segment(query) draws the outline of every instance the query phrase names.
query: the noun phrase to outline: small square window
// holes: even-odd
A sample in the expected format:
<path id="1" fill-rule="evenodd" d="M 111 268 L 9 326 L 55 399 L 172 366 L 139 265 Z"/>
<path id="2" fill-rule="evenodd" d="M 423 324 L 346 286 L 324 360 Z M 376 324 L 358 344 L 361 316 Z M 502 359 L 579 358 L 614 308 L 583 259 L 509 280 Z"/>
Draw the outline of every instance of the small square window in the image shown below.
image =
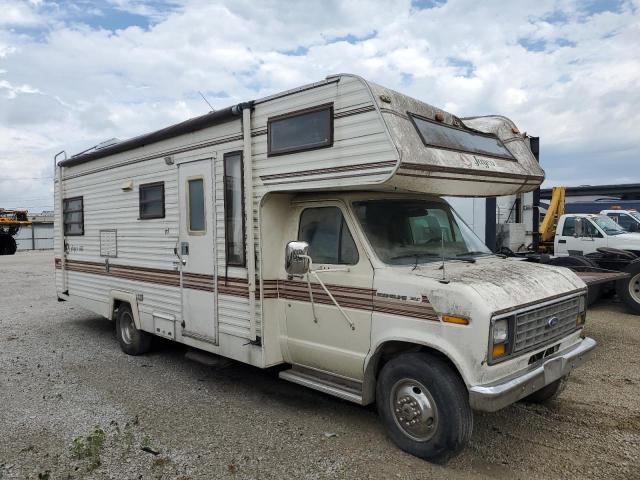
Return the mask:
<path id="1" fill-rule="evenodd" d="M 271 156 L 329 147 L 333 146 L 333 104 L 328 104 L 269 118 L 268 123 L 268 155 Z"/>
<path id="2" fill-rule="evenodd" d="M 63 199 L 63 218 L 64 234 L 68 236 L 80 236 L 84 235 L 84 224 L 83 201 L 83 197 L 73 197 L 75 198 Z"/>
<path id="3" fill-rule="evenodd" d="M 164 182 L 155 182 L 157 183 L 144 184 L 139 186 L 139 218 L 144 219 L 165 218 L 165 205 Z"/>

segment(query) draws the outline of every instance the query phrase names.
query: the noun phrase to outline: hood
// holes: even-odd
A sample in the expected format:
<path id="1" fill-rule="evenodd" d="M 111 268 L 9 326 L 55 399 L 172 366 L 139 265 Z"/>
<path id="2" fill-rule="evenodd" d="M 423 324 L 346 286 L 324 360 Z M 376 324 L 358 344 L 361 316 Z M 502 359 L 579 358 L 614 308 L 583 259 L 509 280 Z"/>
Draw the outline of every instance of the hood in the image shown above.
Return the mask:
<path id="1" fill-rule="evenodd" d="M 449 285 L 462 284 L 476 291 L 485 303 L 487 308 L 494 312 L 512 308 L 531 303 L 541 302 L 548 298 L 587 288 L 585 283 L 570 270 L 566 268 L 539 264 L 511 259 L 503 259 L 498 257 L 479 258 L 475 263 L 448 261 L 445 265 L 445 278 L 449 281 Z M 440 265 L 429 264 L 410 272 L 415 275 L 441 280 L 443 271 L 439 269 Z"/>

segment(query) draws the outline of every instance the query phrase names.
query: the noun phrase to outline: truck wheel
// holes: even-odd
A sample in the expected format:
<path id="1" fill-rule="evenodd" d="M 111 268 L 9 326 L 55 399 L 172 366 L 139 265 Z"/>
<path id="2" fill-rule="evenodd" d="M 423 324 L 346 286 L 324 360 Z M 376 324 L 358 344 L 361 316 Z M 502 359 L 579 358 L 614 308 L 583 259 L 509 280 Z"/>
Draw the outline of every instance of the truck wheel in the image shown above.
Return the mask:
<path id="1" fill-rule="evenodd" d="M 616 291 L 618 295 L 624 302 L 636 315 L 640 315 L 640 261 L 636 261 L 629 264 L 624 270 L 626 272 L 630 274 L 629 278 L 616 281 Z"/>
<path id="2" fill-rule="evenodd" d="M 523 399 L 524 402 L 535 403 L 544 403 L 548 401 L 556 399 L 564 390 L 566 386 L 568 378 L 568 375 L 566 375 L 535 392 L 528 396 Z"/>
<path id="3" fill-rule="evenodd" d="M 376 395 L 378 411 L 393 442 L 401 449 L 415 456 L 437 463 L 443 463 L 461 451 L 468 442 L 472 434 L 473 416 L 469 403 L 467 389 L 457 373 L 447 364 L 437 357 L 424 353 L 407 353 L 394 358 L 384 365 L 377 382 Z"/>
<path id="4" fill-rule="evenodd" d="M 123 303 L 118 307 L 116 319 L 116 332 L 121 349 L 128 355 L 138 355 L 146 353 L 149 350 L 152 338 L 152 335 L 136 328 L 131 308 L 128 304 Z"/>
<path id="5" fill-rule="evenodd" d="M 17 244 L 14 238 L 10 236 L 9 235 L 7 243 L 5 254 L 9 255 L 13 255 L 16 253 L 17 249 Z"/>

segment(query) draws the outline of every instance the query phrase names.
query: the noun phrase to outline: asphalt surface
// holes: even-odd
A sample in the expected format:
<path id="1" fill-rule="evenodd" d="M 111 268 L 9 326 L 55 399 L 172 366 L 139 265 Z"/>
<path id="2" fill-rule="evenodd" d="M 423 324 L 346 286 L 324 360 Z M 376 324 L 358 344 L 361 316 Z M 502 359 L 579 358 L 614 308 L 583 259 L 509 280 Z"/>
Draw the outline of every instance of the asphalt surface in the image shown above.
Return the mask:
<path id="1" fill-rule="evenodd" d="M 640 478 L 640 317 L 628 314 L 623 306 L 610 300 L 590 310 L 585 331 L 600 343 L 591 360 L 571 376 L 567 389 L 558 400 L 547 406 L 517 404 L 493 414 L 476 414 L 472 441 L 466 450 L 446 466 L 435 466 L 404 453 L 391 444 L 373 409 L 360 407 L 278 379 L 276 373 L 236 363 L 216 370 L 184 358 L 185 348 L 168 342 L 158 342 L 151 353 L 135 358 L 120 352 L 112 323 L 71 303 L 55 301 L 52 252 L 33 252 L 0 257 L 2 300 L 0 304 L 0 479 L 111 478 L 115 479 L 286 478 L 346 478 L 525 479 Z"/>

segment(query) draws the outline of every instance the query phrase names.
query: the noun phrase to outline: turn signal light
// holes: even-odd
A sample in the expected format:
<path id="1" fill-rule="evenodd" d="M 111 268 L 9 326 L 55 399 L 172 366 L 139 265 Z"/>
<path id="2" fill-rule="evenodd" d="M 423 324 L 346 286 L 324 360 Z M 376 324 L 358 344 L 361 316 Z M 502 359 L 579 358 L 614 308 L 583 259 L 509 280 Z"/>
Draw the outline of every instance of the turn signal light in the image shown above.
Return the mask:
<path id="1" fill-rule="evenodd" d="M 462 325 L 468 325 L 469 323 L 469 319 L 462 317 L 450 315 L 443 315 L 442 317 L 442 321 L 444 322 Z"/>
<path id="2" fill-rule="evenodd" d="M 578 314 L 576 318 L 576 325 L 579 326 L 584 325 L 586 320 L 586 312 L 585 312 Z"/>
<path id="3" fill-rule="evenodd" d="M 492 354 L 492 358 L 498 358 L 502 356 L 506 353 L 506 349 L 505 344 L 497 344 L 493 346 Z"/>

